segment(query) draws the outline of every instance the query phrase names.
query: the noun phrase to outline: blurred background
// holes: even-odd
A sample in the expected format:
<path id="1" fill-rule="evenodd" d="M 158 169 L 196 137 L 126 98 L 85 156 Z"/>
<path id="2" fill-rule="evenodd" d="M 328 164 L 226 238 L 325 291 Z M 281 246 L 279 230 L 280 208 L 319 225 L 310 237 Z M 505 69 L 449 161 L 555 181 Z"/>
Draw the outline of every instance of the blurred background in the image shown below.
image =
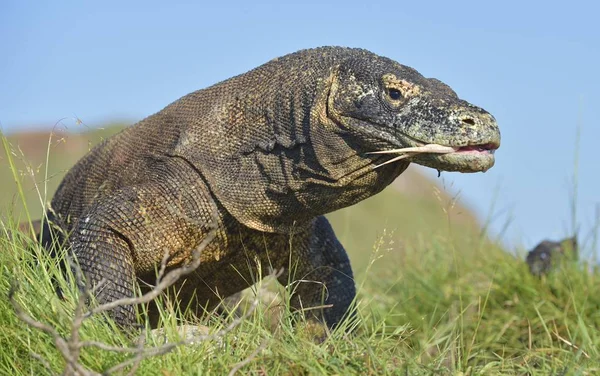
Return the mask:
<path id="1" fill-rule="evenodd" d="M 300 49 L 325 45 L 339 45 L 365 48 L 413 67 L 426 76 L 435 77 L 450 85 L 463 98 L 489 111 L 499 120 L 503 143 L 497 154 L 496 166 L 484 174 L 443 173 L 438 179 L 435 171 L 414 167 L 382 195 L 331 216 L 343 241 L 351 247 L 368 246 L 384 231 L 396 231 L 400 240 L 416 244 L 440 230 L 444 234 L 485 229 L 507 249 L 530 248 L 544 238 L 559 239 L 577 231 L 585 254 L 595 255 L 600 206 L 597 145 L 600 138 L 600 125 L 595 115 L 600 99 L 600 29 L 596 26 L 600 5 L 591 1 L 550 2 L 546 1 L 510 1 L 487 3 L 479 1 L 427 2 L 304 1 L 300 3 L 231 1 L 210 2 L 106 1 L 93 3 L 40 1 L 36 2 L 0 1 L 0 128 L 13 144 L 20 166 L 31 166 L 36 182 L 44 181 L 46 150 L 50 144 L 48 195 L 56 186 L 65 170 L 98 140 L 157 111 L 183 95 L 244 72 L 271 59 Z M 5 152 L 0 153 L 0 177 L 4 186 L 0 204 L 13 210 L 18 206 Z M 39 204 L 33 184 L 25 184 L 28 201 Z M 49 143 L 47 134 L 53 129 L 58 133 Z M 351 229 L 370 231 L 367 236 Z"/>

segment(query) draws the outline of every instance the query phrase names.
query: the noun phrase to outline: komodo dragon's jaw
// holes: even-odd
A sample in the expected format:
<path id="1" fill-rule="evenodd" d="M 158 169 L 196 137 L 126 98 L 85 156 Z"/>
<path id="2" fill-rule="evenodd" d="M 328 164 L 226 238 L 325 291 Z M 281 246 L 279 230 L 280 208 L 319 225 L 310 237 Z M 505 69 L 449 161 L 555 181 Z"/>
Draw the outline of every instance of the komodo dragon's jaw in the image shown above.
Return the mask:
<path id="1" fill-rule="evenodd" d="M 495 118 L 486 111 L 459 98 L 452 89 L 437 79 L 426 78 L 413 69 L 386 58 L 381 58 L 370 63 L 369 69 L 361 69 L 361 64 L 355 62 L 340 66 L 332 83 L 328 101 L 328 113 L 351 134 L 363 141 L 364 153 L 422 146 L 432 143 L 443 146 L 450 151 L 443 153 L 416 153 L 407 155 L 405 160 L 444 171 L 476 172 L 485 171 L 494 166 L 494 151 L 500 147 L 500 133 Z M 393 154 L 377 154 L 373 160 L 375 167 L 398 156 Z"/>
<path id="2" fill-rule="evenodd" d="M 407 113 L 402 113 L 397 116 L 395 126 L 397 130 L 396 136 L 402 145 L 410 147 L 422 146 L 426 144 L 435 144 L 452 147 L 454 152 L 443 154 L 418 154 L 410 159 L 418 164 L 444 171 L 475 172 L 486 171 L 493 166 L 495 161 L 494 154 L 500 145 L 500 134 L 495 118 L 484 110 L 459 99 L 447 100 L 429 98 L 425 97 L 412 100 L 407 106 Z"/>

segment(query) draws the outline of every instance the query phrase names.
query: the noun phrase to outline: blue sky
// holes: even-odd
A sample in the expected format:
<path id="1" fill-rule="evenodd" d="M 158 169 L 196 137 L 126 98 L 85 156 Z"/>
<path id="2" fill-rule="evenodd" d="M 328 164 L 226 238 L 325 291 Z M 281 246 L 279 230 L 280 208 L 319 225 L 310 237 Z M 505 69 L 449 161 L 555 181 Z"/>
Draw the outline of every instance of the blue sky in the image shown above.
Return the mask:
<path id="1" fill-rule="evenodd" d="M 531 247 L 543 238 L 559 238 L 571 232 L 570 200 L 575 172 L 576 136 L 580 128 L 577 219 L 581 241 L 587 241 L 587 251 L 591 251 L 590 235 L 596 220 L 595 207 L 600 205 L 599 155 L 600 123 L 595 113 L 600 103 L 600 29 L 598 25 L 599 5 L 592 1 L 428 1 L 334 1 L 271 2 L 233 1 L 208 2 L 146 1 L 58 2 L 48 1 L 30 2 L 4 0 L 0 5 L 0 124 L 5 132 L 48 126 L 61 119 L 71 129 L 76 129 L 75 116 L 92 126 L 116 119 L 138 120 L 157 111 L 182 95 L 248 70 L 272 58 L 304 48 L 328 45 L 360 46 L 415 68 L 426 76 L 435 77 L 451 85 L 461 97 L 490 111 L 498 120 L 502 133 L 502 146 L 497 155 L 497 165 L 485 174 L 443 174 L 440 181 L 484 217 L 492 215 L 491 230 L 511 246 Z"/>

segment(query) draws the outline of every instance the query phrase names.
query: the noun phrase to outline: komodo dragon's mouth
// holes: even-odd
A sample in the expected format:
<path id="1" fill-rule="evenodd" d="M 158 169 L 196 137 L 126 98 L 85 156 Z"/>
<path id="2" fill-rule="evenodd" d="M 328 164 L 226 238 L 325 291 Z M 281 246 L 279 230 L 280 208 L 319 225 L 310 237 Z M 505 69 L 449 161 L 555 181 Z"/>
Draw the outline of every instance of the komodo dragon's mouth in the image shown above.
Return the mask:
<path id="1" fill-rule="evenodd" d="M 427 144 L 414 140 L 413 143 L 419 143 L 422 145 L 397 149 L 377 151 L 367 154 L 400 154 L 380 164 L 375 166 L 375 168 L 404 159 L 409 159 L 416 163 L 441 170 L 450 171 L 472 172 L 485 171 L 493 166 L 494 162 L 494 153 L 499 147 L 499 143 L 495 142 L 490 142 L 482 144 L 459 146 L 447 146 L 436 144 Z"/>
<path id="2" fill-rule="evenodd" d="M 478 145 L 472 145 L 460 147 L 455 150 L 455 152 L 478 152 L 489 153 L 494 154 L 496 150 L 500 147 L 496 144 L 490 143 L 486 143 L 488 144 Z"/>

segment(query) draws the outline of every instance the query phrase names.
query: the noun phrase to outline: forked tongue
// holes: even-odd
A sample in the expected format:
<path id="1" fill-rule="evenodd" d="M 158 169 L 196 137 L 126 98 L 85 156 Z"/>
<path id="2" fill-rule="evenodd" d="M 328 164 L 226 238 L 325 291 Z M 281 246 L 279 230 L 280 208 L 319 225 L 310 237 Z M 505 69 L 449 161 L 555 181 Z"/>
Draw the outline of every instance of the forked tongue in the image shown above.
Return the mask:
<path id="1" fill-rule="evenodd" d="M 396 149 L 371 152 L 366 154 L 402 154 L 383 163 L 374 167 L 377 168 L 390 163 L 403 159 L 408 158 L 417 154 L 429 153 L 442 154 L 452 153 L 456 151 L 456 149 L 452 147 L 435 144 L 426 144 L 426 145 L 415 147 L 411 147 Z"/>

